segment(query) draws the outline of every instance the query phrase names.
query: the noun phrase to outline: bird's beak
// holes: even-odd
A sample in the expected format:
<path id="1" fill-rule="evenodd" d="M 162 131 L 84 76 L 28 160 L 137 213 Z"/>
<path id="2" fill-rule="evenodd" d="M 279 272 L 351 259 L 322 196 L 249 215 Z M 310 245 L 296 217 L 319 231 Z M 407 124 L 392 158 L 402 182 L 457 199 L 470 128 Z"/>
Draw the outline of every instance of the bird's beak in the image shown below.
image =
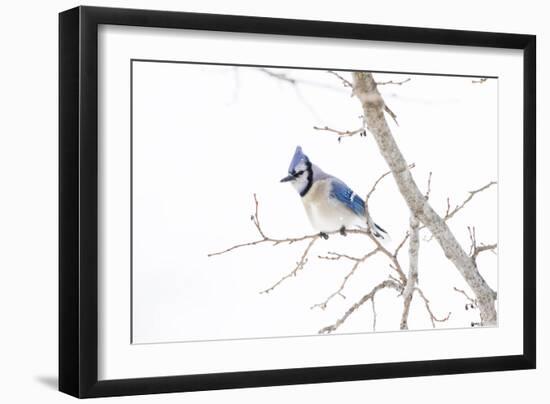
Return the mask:
<path id="1" fill-rule="evenodd" d="M 289 175 L 285 177 L 280 180 L 281 183 L 291 181 L 295 179 L 295 177 L 293 175 L 289 174 Z"/>

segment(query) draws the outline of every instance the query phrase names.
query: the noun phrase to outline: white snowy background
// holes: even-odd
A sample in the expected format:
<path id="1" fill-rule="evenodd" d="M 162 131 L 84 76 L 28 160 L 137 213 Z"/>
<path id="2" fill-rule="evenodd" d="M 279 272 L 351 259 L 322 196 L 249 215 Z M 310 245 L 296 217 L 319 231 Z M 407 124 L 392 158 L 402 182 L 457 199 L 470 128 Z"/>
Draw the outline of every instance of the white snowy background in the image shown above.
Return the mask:
<path id="1" fill-rule="evenodd" d="M 353 130 L 361 126 L 359 103 L 337 78 L 322 70 L 268 69 L 298 80 L 296 85 L 271 77 L 259 68 L 165 63 L 133 62 L 133 342 L 142 343 L 311 335 L 336 321 L 354 303 L 392 272 L 382 255 L 365 261 L 348 282 L 342 296 L 335 297 L 324 310 L 310 308 L 336 290 L 351 267 L 351 262 L 318 260 L 317 256 L 332 250 L 360 256 L 374 247 L 362 236 L 335 237 L 317 242 L 304 269 L 268 294 L 259 294 L 293 269 L 306 244 L 250 246 L 210 259 L 207 254 L 258 238 L 250 217 L 254 210 L 253 193 L 259 197 L 261 226 L 271 237 L 290 237 L 313 233 L 298 195 L 290 185 L 278 183 L 285 174 L 296 145 L 301 145 L 311 160 L 364 196 L 378 177 L 388 170 L 371 135 L 338 140 L 334 134 L 313 130 L 313 125 Z M 388 117 L 394 135 L 408 162 L 416 165 L 412 172 L 421 189 L 426 189 L 428 174 L 432 172 L 430 203 L 441 214 L 445 213 L 449 196 L 452 208 L 467 198 L 468 192 L 498 179 L 497 166 L 497 78 L 474 84 L 474 78 L 376 73 L 377 81 L 412 79 L 405 84 L 380 86 L 380 92 L 398 117 L 399 127 Z M 436 241 L 425 241 L 430 233 L 421 231 L 419 282 L 436 316 L 451 314 L 447 322 L 437 324 L 438 328 L 463 328 L 478 320 L 478 311 L 465 309 L 466 298 L 453 290 L 455 286 L 473 295 L 453 265 L 445 258 Z M 497 243 L 497 186 L 480 193 L 448 223 L 467 252 L 470 244 L 467 226 L 475 226 L 478 242 Z M 382 181 L 368 204 L 374 220 L 392 235 L 391 251 L 408 230 L 409 212 L 390 176 Z M 384 290 L 376 295 L 376 332 L 398 330 L 403 301 L 394 290 Z M 373 332 L 373 313 L 369 301 L 338 328 L 337 333 Z M 409 318 L 410 330 L 433 330 L 423 301 L 415 294 Z M 479 270 L 493 289 L 498 290 L 498 257 L 489 252 L 478 257 Z M 400 260 L 406 272 L 407 245 L 400 252 Z"/>

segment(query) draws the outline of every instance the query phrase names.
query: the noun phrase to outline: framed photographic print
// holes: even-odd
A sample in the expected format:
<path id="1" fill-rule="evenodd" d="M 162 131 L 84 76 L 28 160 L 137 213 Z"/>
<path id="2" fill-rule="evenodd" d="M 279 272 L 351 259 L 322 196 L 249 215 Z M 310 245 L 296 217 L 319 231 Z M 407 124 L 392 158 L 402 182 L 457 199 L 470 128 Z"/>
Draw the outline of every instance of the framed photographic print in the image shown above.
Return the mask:
<path id="1" fill-rule="evenodd" d="M 535 368 L 535 36 L 525 35 L 157 11 L 80 7 L 60 13 L 60 264 L 59 389 L 77 398 L 522 369 Z"/>

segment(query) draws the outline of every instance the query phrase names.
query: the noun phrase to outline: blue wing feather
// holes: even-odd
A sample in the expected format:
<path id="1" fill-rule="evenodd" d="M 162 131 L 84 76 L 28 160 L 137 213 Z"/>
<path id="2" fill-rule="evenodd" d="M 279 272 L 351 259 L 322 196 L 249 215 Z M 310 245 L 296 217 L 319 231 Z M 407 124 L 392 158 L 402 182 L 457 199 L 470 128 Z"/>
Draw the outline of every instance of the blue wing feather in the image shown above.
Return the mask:
<path id="1" fill-rule="evenodd" d="M 330 197 L 334 198 L 342 203 L 351 210 L 358 216 L 365 216 L 365 205 L 363 200 L 356 194 L 344 183 L 339 180 L 333 180 L 331 186 Z"/>

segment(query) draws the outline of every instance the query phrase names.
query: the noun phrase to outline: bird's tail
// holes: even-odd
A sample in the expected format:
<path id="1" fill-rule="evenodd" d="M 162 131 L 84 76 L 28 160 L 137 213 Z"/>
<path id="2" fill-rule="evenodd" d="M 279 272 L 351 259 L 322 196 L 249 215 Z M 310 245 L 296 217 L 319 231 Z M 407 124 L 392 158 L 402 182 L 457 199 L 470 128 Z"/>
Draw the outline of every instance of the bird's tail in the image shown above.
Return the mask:
<path id="1" fill-rule="evenodd" d="M 361 229 L 367 231 L 370 227 L 370 230 L 375 237 L 385 246 L 392 240 L 387 231 L 380 226 L 378 225 L 369 217 L 368 220 L 368 225 L 366 228 L 364 223 L 361 225 L 356 225 Z"/>
<path id="2" fill-rule="evenodd" d="M 375 223 L 373 222 L 371 227 L 373 235 L 380 240 L 384 242 L 388 242 L 391 241 L 391 238 L 387 232 L 381 227 Z"/>
<path id="3" fill-rule="evenodd" d="M 378 225 L 369 217 L 368 219 L 368 223 L 372 233 L 378 240 L 384 244 L 385 244 L 391 241 L 391 237 L 389 236 L 388 232 Z"/>

